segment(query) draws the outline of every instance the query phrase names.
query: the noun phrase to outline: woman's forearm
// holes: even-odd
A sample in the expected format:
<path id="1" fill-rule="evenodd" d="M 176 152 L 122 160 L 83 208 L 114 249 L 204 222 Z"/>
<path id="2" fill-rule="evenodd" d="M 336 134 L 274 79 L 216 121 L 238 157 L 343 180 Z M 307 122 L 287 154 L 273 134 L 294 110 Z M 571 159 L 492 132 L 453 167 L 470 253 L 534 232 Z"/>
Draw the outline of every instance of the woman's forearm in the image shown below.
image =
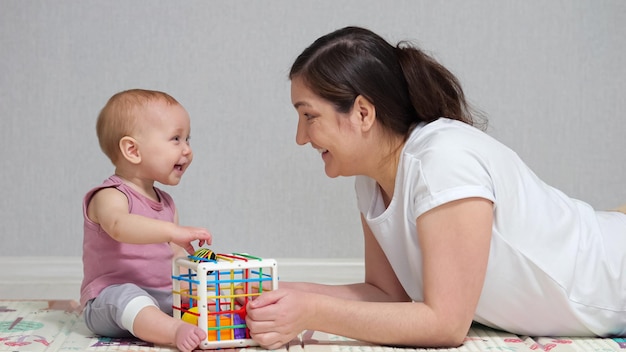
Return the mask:
<path id="1" fill-rule="evenodd" d="M 361 302 L 353 300 L 343 300 L 325 295 L 319 295 L 310 302 L 313 306 L 314 315 L 310 321 L 310 330 L 322 331 L 382 345 L 399 345 L 417 347 L 423 346 L 434 347 L 455 347 L 460 345 L 467 334 L 471 321 L 456 321 L 452 318 L 442 316 L 423 303 L 419 302 Z"/>
<path id="2" fill-rule="evenodd" d="M 387 294 L 375 286 L 367 283 L 359 283 L 339 285 L 330 285 L 305 282 L 279 282 L 279 288 L 286 288 L 324 295 L 326 295 L 342 299 L 373 302 L 386 302 L 397 301 L 397 298 L 392 297 Z"/>

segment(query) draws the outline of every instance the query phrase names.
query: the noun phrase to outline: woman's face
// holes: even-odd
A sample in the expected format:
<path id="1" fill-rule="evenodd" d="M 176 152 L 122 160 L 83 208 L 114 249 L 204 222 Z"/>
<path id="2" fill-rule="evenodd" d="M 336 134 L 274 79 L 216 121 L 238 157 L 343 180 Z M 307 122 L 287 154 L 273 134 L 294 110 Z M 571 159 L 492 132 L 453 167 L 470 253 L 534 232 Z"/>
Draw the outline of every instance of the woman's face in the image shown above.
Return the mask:
<path id="1" fill-rule="evenodd" d="M 346 113 L 338 113 L 332 104 L 313 93 L 300 78 L 294 77 L 291 82 L 291 96 L 293 104 L 298 113 L 298 123 L 296 137 L 296 141 L 300 146 L 310 143 L 312 147 L 319 151 L 325 164 L 325 172 L 330 177 L 359 175 L 359 161 L 363 154 L 362 148 L 359 148 L 361 141 L 360 129 L 357 115 L 353 111 Z"/>

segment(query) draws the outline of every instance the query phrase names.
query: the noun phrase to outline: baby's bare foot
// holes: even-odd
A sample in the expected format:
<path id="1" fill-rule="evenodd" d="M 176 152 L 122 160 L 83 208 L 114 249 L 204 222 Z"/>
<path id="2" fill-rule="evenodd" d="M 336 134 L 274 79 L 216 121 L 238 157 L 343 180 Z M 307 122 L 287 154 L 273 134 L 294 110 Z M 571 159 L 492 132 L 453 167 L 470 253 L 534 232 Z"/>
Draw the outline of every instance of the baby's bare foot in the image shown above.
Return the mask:
<path id="1" fill-rule="evenodd" d="M 176 330 L 175 338 L 176 346 L 180 351 L 185 352 L 190 352 L 194 350 L 200 343 L 200 342 L 206 338 L 206 333 L 201 329 L 194 325 L 182 322 Z"/>

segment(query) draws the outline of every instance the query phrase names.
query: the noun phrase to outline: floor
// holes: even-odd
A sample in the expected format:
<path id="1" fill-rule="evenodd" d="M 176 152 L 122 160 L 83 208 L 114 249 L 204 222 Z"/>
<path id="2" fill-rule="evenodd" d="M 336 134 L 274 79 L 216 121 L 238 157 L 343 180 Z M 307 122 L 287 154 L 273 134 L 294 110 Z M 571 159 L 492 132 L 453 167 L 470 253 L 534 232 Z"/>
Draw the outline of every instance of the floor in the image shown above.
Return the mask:
<path id="1" fill-rule="evenodd" d="M 176 351 L 167 347 L 157 346 L 134 339 L 114 339 L 95 336 L 88 331 L 79 313 L 79 306 L 75 301 L 69 300 L 48 301 L 44 300 L 0 300 L 0 351 L 28 352 L 85 351 Z M 558 352 L 579 351 L 619 351 L 626 352 L 626 339 L 525 337 L 494 330 L 477 325 L 472 327 L 462 347 L 451 349 L 405 349 L 377 346 L 334 335 L 313 331 L 306 331 L 280 351 L 335 352 L 378 352 L 443 351 L 548 351 Z M 256 347 L 242 348 L 243 352 L 263 349 Z"/>

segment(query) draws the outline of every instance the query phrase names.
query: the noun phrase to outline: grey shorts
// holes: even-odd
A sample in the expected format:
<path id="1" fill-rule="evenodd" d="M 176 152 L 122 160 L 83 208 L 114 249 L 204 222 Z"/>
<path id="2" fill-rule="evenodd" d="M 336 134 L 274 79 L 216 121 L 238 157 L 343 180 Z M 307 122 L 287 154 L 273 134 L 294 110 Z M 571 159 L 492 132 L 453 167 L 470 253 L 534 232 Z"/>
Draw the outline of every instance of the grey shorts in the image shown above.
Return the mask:
<path id="1" fill-rule="evenodd" d="M 113 337 L 129 337 L 133 335 L 133 323 L 136 316 L 139 311 L 148 306 L 155 306 L 168 315 L 172 315 L 172 292 L 145 288 L 142 288 L 134 284 L 129 284 L 113 285 L 106 288 L 95 298 L 87 302 L 83 313 L 86 325 L 94 333 L 102 336 Z"/>

